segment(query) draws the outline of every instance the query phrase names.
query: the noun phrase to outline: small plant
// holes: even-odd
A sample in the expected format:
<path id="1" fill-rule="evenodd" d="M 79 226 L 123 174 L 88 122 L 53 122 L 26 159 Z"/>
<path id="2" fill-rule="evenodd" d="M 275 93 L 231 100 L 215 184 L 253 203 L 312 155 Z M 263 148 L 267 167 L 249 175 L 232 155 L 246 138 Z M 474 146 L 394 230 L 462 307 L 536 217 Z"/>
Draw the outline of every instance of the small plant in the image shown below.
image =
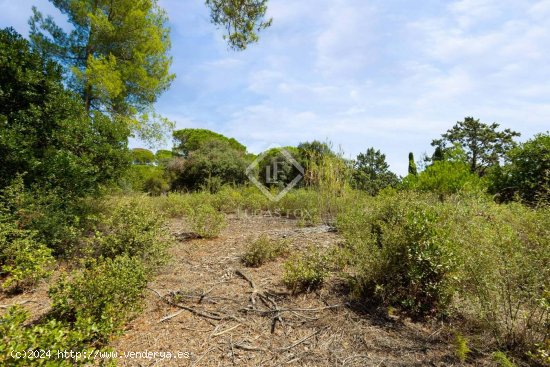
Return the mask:
<path id="1" fill-rule="evenodd" d="M 493 361 L 497 364 L 498 367 L 516 367 L 516 365 L 511 361 L 509 359 L 504 352 L 499 351 L 493 353 L 492 356 Z"/>
<path id="2" fill-rule="evenodd" d="M 307 291 L 320 287 L 323 283 L 328 273 L 328 260 L 326 256 L 322 254 L 314 247 L 310 247 L 306 253 L 301 256 L 290 259 L 284 264 L 284 274 L 283 281 L 287 287 L 294 292 Z"/>
<path id="3" fill-rule="evenodd" d="M 206 204 L 202 204 L 193 210 L 193 213 L 191 218 L 192 224 L 192 230 L 198 235 L 203 238 L 212 238 L 217 237 L 226 226 L 226 219 L 223 213 L 219 212 L 210 205 Z"/>
<path id="4" fill-rule="evenodd" d="M 462 335 L 457 333 L 455 336 L 454 342 L 455 350 L 455 354 L 461 363 L 465 362 L 468 356 L 468 355 L 471 351 L 468 345 L 468 339 L 467 339 Z"/>
<path id="5" fill-rule="evenodd" d="M 147 282 L 146 270 L 139 259 L 126 256 L 120 256 L 113 259 L 105 259 L 98 262 L 92 260 L 85 269 L 76 271 L 69 277 L 63 277 L 49 289 L 49 294 L 52 300 L 52 313 L 58 319 L 70 322 L 75 330 L 79 330 L 87 335 L 89 339 L 104 342 L 126 322 L 140 310 L 142 294 Z"/>
<path id="6" fill-rule="evenodd" d="M 242 261 L 246 266 L 253 267 L 258 267 L 267 262 L 287 253 L 288 251 L 288 246 L 286 242 L 281 240 L 276 241 L 271 239 L 266 235 L 263 235 L 251 243 L 245 253 L 242 257 Z"/>

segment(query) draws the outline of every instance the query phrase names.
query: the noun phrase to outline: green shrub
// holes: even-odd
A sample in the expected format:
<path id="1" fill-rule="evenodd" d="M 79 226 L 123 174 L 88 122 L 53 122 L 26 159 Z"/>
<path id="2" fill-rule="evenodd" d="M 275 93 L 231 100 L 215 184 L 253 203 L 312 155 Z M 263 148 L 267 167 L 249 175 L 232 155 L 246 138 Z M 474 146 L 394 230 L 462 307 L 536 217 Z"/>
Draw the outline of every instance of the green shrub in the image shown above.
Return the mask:
<path id="1" fill-rule="evenodd" d="M 131 192 L 131 191 L 140 192 L 147 192 L 156 195 L 168 190 L 169 186 L 165 176 L 164 170 L 160 167 L 148 165 L 135 164 L 129 167 L 120 181 L 120 184 L 124 190 Z"/>
<path id="2" fill-rule="evenodd" d="M 113 258 L 120 255 L 126 255 L 139 258 L 150 268 L 155 268 L 164 263 L 167 257 L 167 249 L 171 242 L 165 220 L 161 214 L 155 211 L 147 201 L 147 198 L 138 197 L 136 198 L 119 198 L 112 201 L 112 207 L 108 209 L 106 214 L 102 215 L 97 227 L 95 236 L 91 238 L 91 245 L 98 255 Z"/>
<path id="3" fill-rule="evenodd" d="M 472 319 L 481 321 L 492 333 L 498 347 L 518 351 L 528 351 L 536 344 L 543 343 L 548 336 L 548 318 L 550 314 L 550 279 L 550 218 L 548 209 L 532 210 L 518 204 L 508 205 L 499 205 L 488 202 L 470 202 L 469 205 L 453 206 L 453 215 L 452 238 L 461 254 L 462 270 L 460 286 L 460 294 L 464 300 L 456 305 Z"/>
<path id="4" fill-rule="evenodd" d="M 166 194 L 170 188 L 170 185 L 164 177 L 150 177 L 145 180 L 143 187 L 145 191 L 153 196 L 158 196 L 162 194 Z"/>
<path id="5" fill-rule="evenodd" d="M 42 243 L 37 238 L 37 232 L 19 228 L 19 223 L 16 218 L 11 215 L 4 205 L 0 202 L 0 276 L 6 277 L 1 285 L 5 289 L 20 289 L 25 287 L 34 285 L 37 281 L 50 275 L 54 260 L 52 256 L 52 250 Z"/>
<path id="6" fill-rule="evenodd" d="M 476 174 L 471 172 L 468 164 L 460 161 L 436 161 L 431 165 L 417 175 L 409 175 L 403 180 L 402 187 L 419 191 L 436 193 L 443 197 L 465 190 L 483 190 L 486 186 L 485 181 Z"/>
<path id="7" fill-rule="evenodd" d="M 0 254 L 1 274 L 8 274 L 2 285 L 3 289 L 9 289 L 14 288 L 19 289 L 36 284 L 37 281 L 50 275 L 54 262 L 51 249 L 47 248 L 44 244 L 37 242 L 33 233 L 29 231 L 10 228 L 6 231 L 4 224 L 0 222 Z"/>
<path id="8" fill-rule="evenodd" d="M 355 294 L 372 300 L 374 298 L 388 305 L 399 305 L 414 314 L 441 313 L 446 311 L 453 293 L 453 272 L 456 266 L 452 245 L 448 240 L 445 228 L 437 212 L 432 207 L 430 201 L 424 203 L 402 195 L 383 197 L 370 201 L 372 206 L 367 210 L 353 209 L 338 219 L 338 226 L 347 239 L 355 257 L 351 262 L 355 265 L 356 275 L 353 281 Z"/>
<path id="9" fill-rule="evenodd" d="M 0 200 L 4 202 L 2 213 L 16 223 L 18 228 L 31 231 L 36 241 L 43 243 L 53 250 L 54 255 L 59 256 L 66 255 L 78 242 L 83 232 L 84 223 L 89 209 L 85 204 L 84 200 L 72 197 L 63 197 L 62 192 L 40 187 L 24 188 L 22 175 L 13 180 L 11 185 L 0 191 Z"/>
<path id="10" fill-rule="evenodd" d="M 227 213 L 231 213 L 237 211 L 243 204 L 243 196 L 240 190 L 233 188 L 229 186 L 223 186 L 220 190 L 216 192 L 212 199 L 212 205 L 218 210 Z"/>
<path id="11" fill-rule="evenodd" d="M 111 334 L 117 332 L 122 325 L 141 310 L 141 303 L 142 295 L 147 283 L 146 271 L 142 263 L 139 259 L 126 256 L 119 256 L 112 259 L 105 259 L 97 262 L 93 261 L 84 269 L 75 271 L 68 277 L 64 276 L 50 288 L 49 294 L 52 301 L 52 313 L 57 318 L 71 323 L 74 329 L 88 335 L 89 340 L 97 340 L 105 343 Z"/>
<path id="12" fill-rule="evenodd" d="M 27 326 L 28 313 L 20 306 L 9 307 L 0 320 L 0 366 L 21 366 L 25 367 L 44 366 L 62 366 L 89 365 L 89 360 L 82 359 L 78 360 L 66 358 L 58 358 L 57 353 L 71 350 L 92 352 L 93 348 L 87 348 L 84 342 L 86 335 L 76 330 L 71 329 L 68 323 L 51 319 L 37 325 Z M 44 354 L 39 353 L 35 355 L 16 358 L 11 354 L 19 352 L 22 357 L 24 352 L 29 350 L 44 351 Z"/>
<path id="13" fill-rule="evenodd" d="M 169 193 L 165 196 L 153 198 L 154 204 L 158 209 L 161 212 L 167 216 L 173 218 L 178 217 L 182 217 L 188 215 L 192 212 L 191 206 L 189 202 L 189 195 L 185 194 L 173 193 Z"/>
<path id="14" fill-rule="evenodd" d="M 485 195 L 474 192 L 451 195 L 442 203 L 437 195 L 402 192 L 361 201 L 338 217 L 337 227 L 345 238 L 349 247 L 352 278 L 352 289 L 355 296 L 391 305 L 398 305 L 414 314 L 457 314 L 490 333 L 496 347 L 522 354 L 534 349 L 548 338 L 550 271 L 550 213 L 548 208 L 531 209 L 520 204 L 498 205 Z"/>
<path id="15" fill-rule="evenodd" d="M 532 204 L 540 202 L 547 203 L 550 201 L 550 133 L 538 134 L 527 142 L 523 143 L 507 152 L 506 157 L 506 164 L 502 167 L 498 167 L 491 172 L 490 179 L 490 191 L 497 194 L 500 201 L 509 201 L 518 198 L 522 201 Z"/>
<path id="16" fill-rule="evenodd" d="M 292 258 L 285 262 L 284 267 L 284 272 L 283 281 L 287 287 L 294 292 L 307 291 L 320 287 L 328 274 L 329 262 L 326 256 L 322 254 L 319 250 L 314 247 L 310 247 L 306 253 Z"/>
<path id="17" fill-rule="evenodd" d="M 288 252 L 288 246 L 286 242 L 282 240 L 272 240 L 267 235 L 263 235 L 251 242 L 242 258 L 242 262 L 247 266 L 252 267 L 258 267 L 283 255 Z"/>
<path id="18" fill-rule="evenodd" d="M 226 226 L 226 219 L 224 214 L 218 211 L 208 204 L 205 204 L 197 206 L 193 211 L 191 219 L 192 223 L 192 230 L 198 235 L 203 238 L 212 238 L 217 237 Z"/>

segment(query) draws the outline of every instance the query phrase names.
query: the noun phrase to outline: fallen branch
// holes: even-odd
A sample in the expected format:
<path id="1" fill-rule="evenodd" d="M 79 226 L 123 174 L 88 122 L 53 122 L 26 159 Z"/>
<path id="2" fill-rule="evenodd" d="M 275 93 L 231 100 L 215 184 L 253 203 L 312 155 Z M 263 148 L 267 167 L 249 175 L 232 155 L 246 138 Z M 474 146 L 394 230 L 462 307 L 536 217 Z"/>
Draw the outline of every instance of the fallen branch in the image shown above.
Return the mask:
<path id="1" fill-rule="evenodd" d="M 237 319 L 232 317 L 224 317 L 206 313 L 203 312 L 190 307 L 184 306 L 177 303 L 171 301 L 165 297 L 161 296 L 159 292 L 151 288 L 147 288 L 159 297 L 163 301 L 171 306 L 179 308 L 183 310 L 189 311 L 195 315 L 203 317 L 208 319 L 215 320 L 219 321 L 227 319 Z M 169 315 L 172 316 L 167 319 L 177 316 L 179 314 Z M 161 319 L 159 322 L 165 321 Z"/>
<path id="2" fill-rule="evenodd" d="M 267 314 L 279 312 L 316 312 L 328 309 L 336 308 L 344 306 L 341 304 L 334 304 L 336 305 L 324 306 L 326 307 L 312 308 L 283 308 L 277 309 L 261 310 L 250 308 L 244 308 L 239 310 L 239 311 L 244 312 L 254 312 L 262 314 Z"/>
<path id="3" fill-rule="evenodd" d="M 251 346 L 243 344 L 235 344 L 234 346 L 235 348 L 247 351 L 256 351 L 267 352 L 268 350 L 263 348 Z"/>
<path id="4" fill-rule="evenodd" d="M 287 351 L 303 343 L 308 340 L 317 335 L 323 331 L 329 328 L 329 326 L 325 326 L 327 327 L 322 328 L 307 336 L 284 348 L 279 348 L 275 350 L 281 352 Z"/>
<path id="5" fill-rule="evenodd" d="M 241 324 L 238 324 L 234 326 L 220 332 L 215 333 L 210 336 L 214 337 L 219 336 L 231 331 L 241 326 Z"/>

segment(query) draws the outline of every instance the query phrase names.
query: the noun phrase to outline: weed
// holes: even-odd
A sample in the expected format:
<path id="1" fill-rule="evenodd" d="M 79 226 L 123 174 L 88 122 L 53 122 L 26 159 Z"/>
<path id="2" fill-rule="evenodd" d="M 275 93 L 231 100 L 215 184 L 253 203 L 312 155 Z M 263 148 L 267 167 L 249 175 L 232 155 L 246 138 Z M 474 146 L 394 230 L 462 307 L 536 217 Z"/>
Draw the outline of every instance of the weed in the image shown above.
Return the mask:
<path id="1" fill-rule="evenodd" d="M 468 345 L 468 339 L 467 339 L 463 336 L 461 334 L 457 333 L 454 340 L 455 354 L 461 363 L 465 362 L 468 356 L 468 355 L 471 351 Z"/>

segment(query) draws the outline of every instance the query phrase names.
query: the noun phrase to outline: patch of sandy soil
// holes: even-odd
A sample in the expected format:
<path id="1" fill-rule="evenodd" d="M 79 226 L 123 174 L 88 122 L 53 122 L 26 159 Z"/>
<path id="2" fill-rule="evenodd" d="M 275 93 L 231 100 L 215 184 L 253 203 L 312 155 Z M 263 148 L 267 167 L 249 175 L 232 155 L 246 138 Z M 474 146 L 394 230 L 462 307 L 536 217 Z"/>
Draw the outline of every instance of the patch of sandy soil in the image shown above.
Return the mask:
<path id="1" fill-rule="evenodd" d="M 348 303 L 344 280 L 333 275 L 321 289 L 307 294 L 290 295 L 282 283 L 284 258 L 268 263 L 258 268 L 245 268 L 239 259 L 252 239 L 265 233 L 272 238 L 287 238 L 296 252 L 313 245 L 324 248 L 338 245 L 343 239 L 325 227 L 300 228 L 295 220 L 280 218 L 252 217 L 241 218 L 234 216 L 229 218 L 229 225 L 218 239 L 189 239 L 187 225 L 181 220 L 174 220 L 171 225 L 174 235 L 179 239 L 170 252 L 171 260 L 149 285 L 144 312 L 130 323 L 122 336 L 113 341 L 111 347 L 118 353 L 120 366 L 411 366 L 446 366 L 461 365 L 454 356 L 452 337 L 442 325 L 416 322 L 400 316 L 388 316 L 381 312 L 359 310 Z M 480 354 L 470 365 L 491 365 Z"/>

